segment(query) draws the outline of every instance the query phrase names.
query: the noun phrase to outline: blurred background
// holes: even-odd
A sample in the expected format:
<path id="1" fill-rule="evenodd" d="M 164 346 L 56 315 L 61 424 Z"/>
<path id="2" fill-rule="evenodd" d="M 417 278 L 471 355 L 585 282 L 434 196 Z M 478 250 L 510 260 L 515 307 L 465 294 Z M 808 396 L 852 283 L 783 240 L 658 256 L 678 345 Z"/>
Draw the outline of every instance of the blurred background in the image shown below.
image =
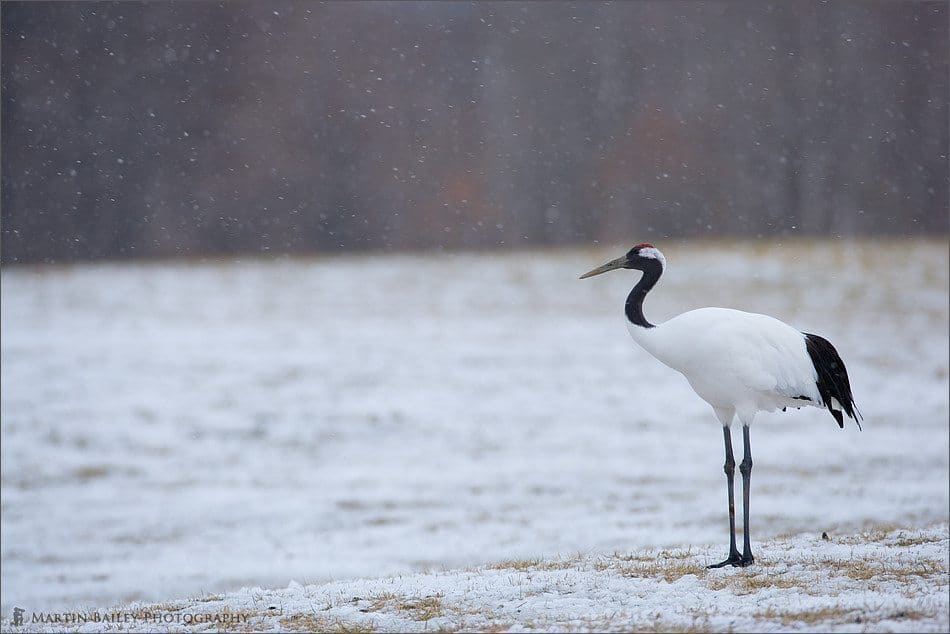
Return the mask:
<path id="1" fill-rule="evenodd" d="M 157 256 L 321 252 L 351 249 L 473 248 L 699 236 L 892 235 L 946 234 L 948 227 L 948 5 L 944 2 L 837 2 L 833 3 L 283 2 L 260 3 L 2 3 L 2 261 L 6 263 Z"/>

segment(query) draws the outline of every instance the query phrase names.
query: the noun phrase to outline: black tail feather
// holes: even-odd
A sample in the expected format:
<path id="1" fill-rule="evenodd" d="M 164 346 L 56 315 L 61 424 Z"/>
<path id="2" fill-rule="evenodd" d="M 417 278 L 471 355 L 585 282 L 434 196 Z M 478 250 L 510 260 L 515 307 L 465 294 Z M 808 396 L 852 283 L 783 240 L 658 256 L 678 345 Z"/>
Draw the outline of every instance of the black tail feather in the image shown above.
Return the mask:
<path id="1" fill-rule="evenodd" d="M 816 370 L 817 376 L 817 388 L 823 404 L 826 406 L 840 427 L 844 426 L 842 411 L 855 421 L 860 429 L 862 417 L 854 402 L 846 367 L 833 345 L 827 340 L 817 335 L 804 333 L 806 348 Z M 840 404 L 840 409 L 835 409 L 832 404 L 833 400 Z"/>

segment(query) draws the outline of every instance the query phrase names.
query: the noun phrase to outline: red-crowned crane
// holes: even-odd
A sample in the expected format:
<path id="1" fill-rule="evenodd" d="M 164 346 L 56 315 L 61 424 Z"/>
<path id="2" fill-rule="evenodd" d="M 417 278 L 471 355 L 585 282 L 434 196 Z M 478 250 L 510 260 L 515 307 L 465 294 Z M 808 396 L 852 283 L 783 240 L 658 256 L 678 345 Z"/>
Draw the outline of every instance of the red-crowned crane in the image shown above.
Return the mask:
<path id="1" fill-rule="evenodd" d="M 846 367 L 832 344 L 820 336 L 802 332 L 770 316 L 722 308 L 704 308 L 686 312 L 658 325 L 651 324 L 644 316 L 642 306 L 644 298 L 661 277 L 665 267 L 665 257 L 654 245 L 644 243 L 634 247 L 624 255 L 582 275 L 580 280 L 617 269 L 634 269 L 642 272 L 642 276 L 627 298 L 625 308 L 628 330 L 637 343 L 661 362 L 684 375 L 695 392 L 712 407 L 723 428 L 730 531 L 729 558 L 708 567 L 716 568 L 728 565 L 744 567 L 754 563 L 750 542 L 749 517 L 750 478 L 753 463 L 750 449 L 749 428 L 758 412 L 810 405 L 827 408 L 842 429 L 844 414 L 860 425 L 861 416 L 854 403 Z M 744 456 L 739 466 L 743 481 L 743 511 L 744 545 L 742 554 L 737 550 L 735 530 L 734 476 L 735 466 L 730 428 L 735 417 L 742 424 Z"/>

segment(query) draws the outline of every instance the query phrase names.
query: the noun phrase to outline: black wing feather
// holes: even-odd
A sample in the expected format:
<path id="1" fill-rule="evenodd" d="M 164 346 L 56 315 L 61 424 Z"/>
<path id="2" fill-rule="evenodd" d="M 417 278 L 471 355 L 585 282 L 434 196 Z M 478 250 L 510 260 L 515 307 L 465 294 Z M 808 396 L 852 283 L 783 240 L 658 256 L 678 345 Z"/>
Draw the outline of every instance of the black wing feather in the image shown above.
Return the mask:
<path id="1" fill-rule="evenodd" d="M 832 399 L 837 401 L 845 413 L 857 423 L 860 429 L 861 416 L 855 405 L 846 368 L 836 349 L 829 341 L 818 335 L 804 333 L 807 351 L 814 365 L 817 375 L 816 385 L 823 404 L 826 406 L 840 427 L 844 427 L 842 411 L 832 408 Z"/>

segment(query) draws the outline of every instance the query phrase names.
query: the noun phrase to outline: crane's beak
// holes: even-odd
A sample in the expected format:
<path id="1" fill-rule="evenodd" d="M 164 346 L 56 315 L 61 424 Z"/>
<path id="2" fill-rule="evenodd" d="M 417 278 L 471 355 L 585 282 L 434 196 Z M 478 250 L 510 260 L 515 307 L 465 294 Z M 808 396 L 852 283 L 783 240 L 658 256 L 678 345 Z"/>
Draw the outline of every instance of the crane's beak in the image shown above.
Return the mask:
<path id="1" fill-rule="evenodd" d="M 626 261 L 626 255 L 609 262 L 586 273 L 581 275 L 579 279 L 584 279 L 623 267 Z"/>

